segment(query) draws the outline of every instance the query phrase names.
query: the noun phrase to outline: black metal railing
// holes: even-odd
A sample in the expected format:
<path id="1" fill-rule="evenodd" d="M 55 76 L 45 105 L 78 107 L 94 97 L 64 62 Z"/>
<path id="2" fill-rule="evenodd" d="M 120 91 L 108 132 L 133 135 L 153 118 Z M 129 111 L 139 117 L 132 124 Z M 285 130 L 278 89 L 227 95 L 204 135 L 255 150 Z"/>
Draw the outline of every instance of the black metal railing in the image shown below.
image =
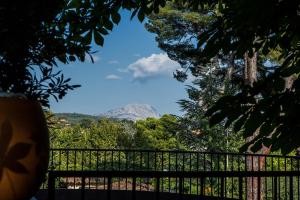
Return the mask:
<path id="1" fill-rule="evenodd" d="M 299 171 L 300 158 L 293 156 L 270 155 L 256 154 L 224 153 L 201 152 L 189 151 L 166 151 L 144 150 L 126 150 L 104 149 L 51 149 L 50 154 L 50 164 L 49 169 L 52 170 L 80 171 L 89 170 L 101 171 L 106 170 L 131 171 L 139 170 L 142 171 Z"/>
<path id="2" fill-rule="evenodd" d="M 234 199 L 257 199 L 256 196 L 260 195 L 262 199 L 289 199 L 291 196 L 296 199 L 300 199 L 299 158 L 294 156 L 267 155 L 257 154 L 223 153 L 200 152 L 190 151 L 170 151 L 136 150 L 92 149 L 51 149 L 50 153 L 49 182 L 43 185 L 41 189 L 47 189 L 49 186 L 50 191 L 56 190 L 56 193 L 71 191 L 79 195 L 86 194 L 90 192 L 95 193 L 102 193 L 99 195 L 107 197 L 107 191 L 121 191 L 126 192 L 130 191 L 147 192 L 154 194 L 160 193 L 160 196 L 165 195 L 177 195 L 172 199 L 177 199 L 181 196 L 189 195 L 190 199 L 196 199 L 200 196 L 207 196 L 220 198 L 224 197 Z M 146 200 L 143 196 L 141 199 Z"/>
<path id="3" fill-rule="evenodd" d="M 161 199 L 170 199 L 172 194 L 176 194 L 176 199 L 202 199 L 199 197 L 213 197 L 223 199 L 247 199 L 248 179 L 255 178 L 257 179 L 259 184 L 258 190 L 260 190 L 262 184 L 266 183 L 267 179 L 270 179 L 271 185 L 265 185 L 265 191 L 259 191 L 250 199 L 299 199 L 299 181 L 300 171 L 274 171 L 270 172 L 248 171 L 241 172 L 219 171 L 210 172 L 206 171 L 200 172 L 184 172 L 144 171 L 51 171 L 49 174 L 49 189 L 48 198 L 52 200 L 56 198 L 55 194 L 57 189 L 55 184 L 57 178 L 70 178 L 77 177 L 81 179 L 80 194 L 77 199 L 86 200 L 86 192 L 92 188 L 86 182 L 89 178 L 94 177 L 107 180 L 105 184 L 101 189 L 95 188 L 102 191 L 101 199 L 111 200 L 120 198 L 117 196 L 113 197 L 113 191 L 121 189 L 113 187 L 114 180 L 122 178 L 131 179 L 131 186 L 124 191 L 132 193 L 128 199 L 135 200 L 137 199 L 137 192 L 141 191 L 137 180 L 150 178 L 154 180 L 154 184 L 155 186 L 152 191 L 152 199 L 160 200 Z M 206 185 L 206 179 L 216 179 L 216 192 L 210 192 L 210 195 L 205 191 Z M 170 179 L 174 179 L 178 180 L 178 190 L 171 190 L 168 188 L 164 188 L 164 180 L 168 180 Z M 192 192 L 186 191 L 185 185 L 187 180 L 191 180 L 192 179 L 197 180 L 197 192 Z M 226 179 L 236 179 L 236 185 L 235 189 L 226 187 Z M 280 188 L 280 179 L 286 179 L 285 185 L 285 189 Z M 143 191 L 145 197 L 150 195 Z M 165 196 L 167 191 L 169 196 Z M 142 196 L 140 192 L 139 196 Z"/>

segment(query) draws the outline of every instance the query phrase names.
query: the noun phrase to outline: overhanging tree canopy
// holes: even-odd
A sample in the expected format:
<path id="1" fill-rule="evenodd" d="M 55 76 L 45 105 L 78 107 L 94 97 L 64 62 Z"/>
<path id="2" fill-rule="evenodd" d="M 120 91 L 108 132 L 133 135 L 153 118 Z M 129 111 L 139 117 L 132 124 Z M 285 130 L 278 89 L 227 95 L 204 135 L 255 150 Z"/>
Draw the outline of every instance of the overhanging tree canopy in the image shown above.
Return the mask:
<path id="1" fill-rule="evenodd" d="M 56 66 L 58 62 L 67 63 L 77 60 L 84 61 L 86 54 L 91 55 L 92 51 L 90 46 L 93 41 L 98 45 L 102 46 L 104 42 L 103 37 L 111 31 L 114 25 L 119 23 L 121 17 L 119 13 L 120 9 L 127 9 L 133 11 L 133 16 L 137 15 L 141 22 L 147 13 L 158 10 L 159 5 L 164 5 L 164 1 L 140 1 L 124 0 L 120 1 L 112 0 L 92 0 L 88 1 L 74 0 L 60 0 L 48 1 L 50 0 L 16 1 L 5 0 L 0 2 L 0 44 L 0 86 L 2 91 L 7 92 L 22 93 L 31 99 L 37 99 L 44 105 L 48 106 L 48 98 L 51 94 L 55 99 L 62 98 L 68 90 L 78 87 L 77 85 L 69 85 L 70 79 L 66 79 L 59 73 L 53 71 L 53 66 Z M 40 69 L 41 73 L 36 73 L 36 67 Z"/>

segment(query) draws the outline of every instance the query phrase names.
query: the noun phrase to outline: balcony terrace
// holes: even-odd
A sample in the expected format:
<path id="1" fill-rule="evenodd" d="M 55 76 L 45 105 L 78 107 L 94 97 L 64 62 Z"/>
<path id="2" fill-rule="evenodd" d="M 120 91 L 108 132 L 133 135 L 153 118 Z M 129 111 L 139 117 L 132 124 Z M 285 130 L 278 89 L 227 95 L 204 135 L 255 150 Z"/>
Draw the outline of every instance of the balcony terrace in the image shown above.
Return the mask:
<path id="1" fill-rule="evenodd" d="M 300 183 L 299 158 L 294 156 L 263 155 L 255 154 L 220 153 L 185 151 L 168 151 L 134 150 L 94 149 L 52 149 L 50 153 L 50 162 L 48 180 L 44 184 L 37 196 L 43 199 L 78 199 L 83 200 L 105 199 L 109 200 L 126 199 L 138 200 L 157 199 L 163 200 L 168 199 L 262 199 L 300 199 Z"/>

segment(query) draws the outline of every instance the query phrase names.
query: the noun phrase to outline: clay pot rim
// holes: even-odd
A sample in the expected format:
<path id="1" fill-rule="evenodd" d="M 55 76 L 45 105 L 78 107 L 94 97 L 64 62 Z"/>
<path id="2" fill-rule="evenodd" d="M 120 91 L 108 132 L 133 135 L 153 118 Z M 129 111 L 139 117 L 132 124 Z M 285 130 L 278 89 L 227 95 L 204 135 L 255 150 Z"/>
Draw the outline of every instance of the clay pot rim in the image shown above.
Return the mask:
<path id="1" fill-rule="evenodd" d="M 40 102 L 39 101 L 26 98 L 17 96 L 0 96 L 0 101 L 7 101 L 22 102 L 35 103 L 40 104 Z"/>

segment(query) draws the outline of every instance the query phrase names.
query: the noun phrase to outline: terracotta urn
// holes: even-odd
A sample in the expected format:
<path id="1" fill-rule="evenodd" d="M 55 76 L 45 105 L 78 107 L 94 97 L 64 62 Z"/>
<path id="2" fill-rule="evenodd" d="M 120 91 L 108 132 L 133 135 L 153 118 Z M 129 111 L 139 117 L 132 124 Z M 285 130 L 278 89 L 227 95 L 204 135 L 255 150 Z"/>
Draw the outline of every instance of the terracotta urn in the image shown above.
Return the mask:
<path id="1" fill-rule="evenodd" d="M 38 190 L 45 177 L 48 168 L 49 146 L 49 138 L 47 124 L 41 107 L 38 102 L 14 97 L 0 97 L 0 200 L 29 200 Z"/>

